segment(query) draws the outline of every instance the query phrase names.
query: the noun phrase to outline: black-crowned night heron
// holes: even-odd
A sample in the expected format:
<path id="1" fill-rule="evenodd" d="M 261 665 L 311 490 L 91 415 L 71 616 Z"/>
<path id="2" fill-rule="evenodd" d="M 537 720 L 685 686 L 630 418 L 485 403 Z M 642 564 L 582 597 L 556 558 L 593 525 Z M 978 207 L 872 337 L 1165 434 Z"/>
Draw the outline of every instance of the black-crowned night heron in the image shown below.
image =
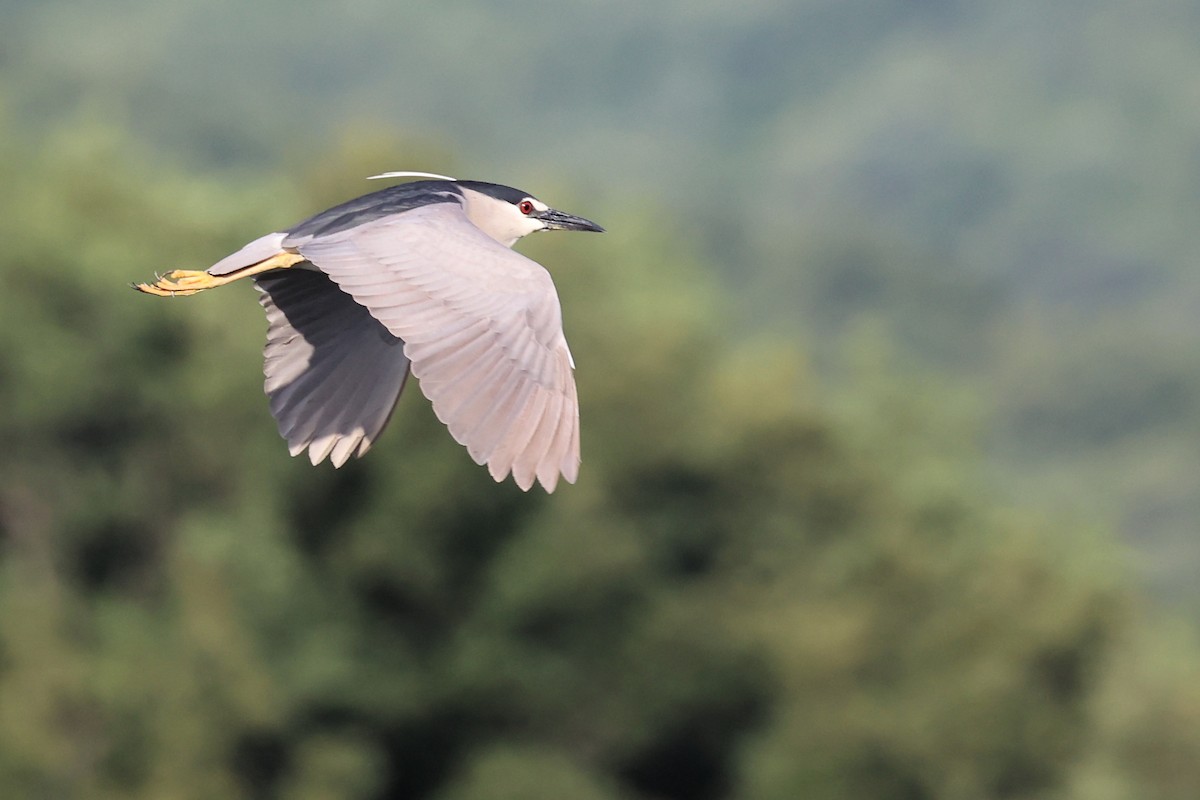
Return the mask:
<path id="1" fill-rule="evenodd" d="M 499 482 L 511 474 L 524 491 L 536 480 L 552 492 L 560 476 L 574 483 L 580 465 L 579 414 L 572 358 L 563 334 L 560 304 L 550 276 L 542 266 L 510 249 L 523 235 L 542 230 L 603 231 L 596 223 L 554 210 L 528 193 L 506 186 L 421 173 L 391 172 L 376 178 L 430 178 L 396 185 L 343 203 L 285 230 L 258 238 L 204 271 L 176 270 L 134 289 L 160 296 L 188 295 L 248 277 L 255 279 L 269 323 L 265 353 L 265 388 L 273 414 L 293 456 L 306 450 L 314 466 L 329 456 L 335 467 L 364 454 L 384 429 L 411 370 L 451 435 Z"/>

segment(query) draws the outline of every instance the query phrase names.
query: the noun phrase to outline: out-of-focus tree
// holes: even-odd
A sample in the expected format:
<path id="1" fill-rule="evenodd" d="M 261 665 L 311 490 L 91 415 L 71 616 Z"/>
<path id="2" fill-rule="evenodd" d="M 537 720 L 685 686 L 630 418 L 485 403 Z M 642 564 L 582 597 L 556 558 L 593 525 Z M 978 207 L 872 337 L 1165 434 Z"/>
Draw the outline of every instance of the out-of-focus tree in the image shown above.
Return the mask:
<path id="1" fill-rule="evenodd" d="M 1197 252 L 1196 131 L 1200 114 L 1188 76 L 1200 71 L 1200 19 L 1191 0 L 1063 0 L 1044 2 L 797 0 L 573 3 L 548 16 L 539 3 L 313 4 L 300 14 L 285 0 L 129 0 L 118 8 L 70 0 L 0 1 L 0 62 L 13 124 L 38 137 L 82 115 L 126 122 L 140 141 L 200 168 L 279 168 L 337 138 L 340 130 L 401 126 L 475 158 L 469 173 L 510 183 L 531 177 L 536 188 L 565 168 L 613 203 L 649 195 L 691 221 L 690 229 L 739 301 L 739 332 L 757 326 L 828 340 L 863 316 L 885 320 L 902 347 L 974 381 L 1001 406 L 989 438 L 995 471 L 1024 498 L 1047 504 L 1069 495 L 1087 509 L 1111 505 L 1122 532 L 1148 557 L 1144 577 L 1164 598 L 1199 609 L 1200 552 L 1192 544 L 1200 507 L 1191 476 L 1200 473 L 1200 438 L 1192 434 L 1200 398 L 1190 354 L 1199 350 Z M 437 168 L 439 152 L 391 152 L 387 168 Z M 294 180 L 341 181 L 312 164 Z M 1096 345 L 1120 336 L 1116 361 Z M 1095 438 L 1097 414 L 1108 432 Z"/>
<path id="2" fill-rule="evenodd" d="M 1194 649 L 1135 629 L 1141 611 L 1121 578 L 1116 547 L 1098 532 L 998 506 L 978 484 L 973 428 L 955 392 L 887 365 L 894 358 L 867 337 L 845 356 L 859 366 L 842 393 L 826 397 L 794 343 L 770 339 L 735 345 L 726 335 L 727 302 L 659 211 L 634 207 L 587 208 L 561 188 L 553 200 L 609 226 L 605 237 L 541 236 L 525 248 L 555 271 L 584 402 L 584 466 L 579 483 L 549 497 L 493 483 L 447 435 L 412 386 L 387 433 L 366 459 L 336 471 L 288 459 L 267 414 L 258 370 L 264 323 L 248 286 L 172 301 L 137 296 L 122 284 L 166 267 L 204 265 L 257 234 L 319 209 L 343 189 L 316 177 L 201 178 L 147 165 L 98 132 L 82 129 L 45 144 L 45 157 L 0 159 L 7 189 L 0 198 L 0 408 L 0 755 L 0 785 L 16 796 L 171 798 L 690 798 L 913 798 L 1121 796 L 1185 798 L 1199 781 Z M 326 175 L 360 172 L 389 147 L 351 143 Z"/>

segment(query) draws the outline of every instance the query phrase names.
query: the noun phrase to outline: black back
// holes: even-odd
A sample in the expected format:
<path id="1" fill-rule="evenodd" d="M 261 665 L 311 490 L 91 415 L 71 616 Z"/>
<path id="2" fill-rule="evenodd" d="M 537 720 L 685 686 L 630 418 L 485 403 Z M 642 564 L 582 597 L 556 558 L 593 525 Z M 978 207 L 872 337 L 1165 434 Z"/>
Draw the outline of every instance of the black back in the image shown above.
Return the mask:
<path id="1" fill-rule="evenodd" d="M 299 240 L 328 235 L 352 228 L 368 222 L 430 204 L 461 201 L 462 194 L 457 182 L 438 180 L 428 180 L 400 184 L 358 197 L 321 212 L 287 229 L 283 247 L 292 246 Z M 463 181 L 465 186 L 476 182 Z"/>

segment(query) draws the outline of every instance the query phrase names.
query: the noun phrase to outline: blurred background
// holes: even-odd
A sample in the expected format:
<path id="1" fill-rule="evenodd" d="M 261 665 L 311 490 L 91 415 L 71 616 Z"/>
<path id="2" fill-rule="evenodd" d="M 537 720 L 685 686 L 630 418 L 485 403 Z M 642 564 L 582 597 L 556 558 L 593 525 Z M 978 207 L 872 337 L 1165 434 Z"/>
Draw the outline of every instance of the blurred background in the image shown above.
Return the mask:
<path id="1" fill-rule="evenodd" d="M 0 792 L 18 798 L 761 800 L 867 798 L 1192 799 L 1200 789 L 1200 542 L 1200 271 L 1200 7 L 1184 1 L 825 0 L 386 3 L 0 0 Z M 514 185 L 609 228 L 605 236 L 536 236 L 520 248 L 551 267 L 562 297 L 583 402 L 583 473 L 552 497 L 493 483 L 444 432 L 413 385 L 370 457 L 337 471 L 288 458 L 261 393 L 264 320 L 249 284 L 172 302 L 138 295 L 125 286 L 171 267 L 202 268 L 250 239 L 373 188 L 363 177 L 390 169 L 426 170 Z"/>

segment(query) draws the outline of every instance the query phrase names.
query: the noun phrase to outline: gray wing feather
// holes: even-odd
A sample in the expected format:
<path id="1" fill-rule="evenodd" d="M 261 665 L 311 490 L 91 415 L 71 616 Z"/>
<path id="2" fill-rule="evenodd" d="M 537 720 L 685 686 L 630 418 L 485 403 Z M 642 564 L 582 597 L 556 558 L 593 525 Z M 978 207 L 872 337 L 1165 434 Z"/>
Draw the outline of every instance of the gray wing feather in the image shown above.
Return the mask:
<path id="1" fill-rule="evenodd" d="M 574 483 L 579 467 L 579 410 L 570 354 L 562 331 L 561 310 L 551 278 L 541 266 L 494 241 L 469 222 L 458 203 L 440 203 L 372 221 L 328 236 L 295 236 L 284 240 L 283 247 L 296 250 L 331 278 L 405 344 L 405 352 L 436 414 L 477 463 L 486 464 L 495 480 L 503 480 L 510 472 L 523 490 L 536 480 L 552 492 L 560 476 Z"/>
<path id="2" fill-rule="evenodd" d="M 210 274 L 218 276 L 227 274 L 258 263 L 282 251 L 282 243 L 287 234 L 280 232 L 274 232 L 261 237 L 247 244 L 240 249 L 217 262 L 206 271 Z"/>
<path id="3" fill-rule="evenodd" d="M 306 268 L 265 274 L 255 279 L 269 323 L 264 359 L 265 389 L 281 435 L 287 440 L 292 456 L 307 450 L 314 465 L 329 457 L 335 466 L 341 466 L 353 455 L 363 455 L 385 427 L 406 380 L 410 365 L 401 341 L 323 274 Z"/>

